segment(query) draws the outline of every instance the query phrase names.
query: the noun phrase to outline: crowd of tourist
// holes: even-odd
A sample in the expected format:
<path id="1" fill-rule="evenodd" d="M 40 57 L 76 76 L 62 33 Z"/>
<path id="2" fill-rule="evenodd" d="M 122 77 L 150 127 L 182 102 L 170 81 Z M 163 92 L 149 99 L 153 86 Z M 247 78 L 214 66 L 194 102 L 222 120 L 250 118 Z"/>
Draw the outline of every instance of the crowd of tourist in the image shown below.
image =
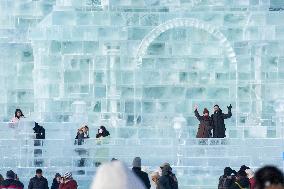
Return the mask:
<path id="1" fill-rule="evenodd" d="M 90 138 L 89 133 L 89 128 L 87 124 L 83 124 L 77 131 L 77 133 L 75 139 L 75 144 L 78 145 L 82 145 L 84 142 L 84 140 Z M 21 109 L 17 109 L 16 108 L 14 117 L 11 119 L 10 124 L 9 126 L 13 128 L 17 125 L 22 118 L 26 118 L 25 117 Z M 39 125 L 39 123 L 35 122 L 35 125 L 33 129 L 35 134 L 35 139 L 45 139 L 45 130 L 43 126 Z M 95 137 L 98 138 L 103 138 L 109 136 L 110 136 L 110 134 L 108 130 L 107 130 L 105 126 L 100 126 Z"/>
<path id="2" fill-rule="evenodd" d="M 224 120 L 230 118 L 232 115 L 232 106 L 230 103 L 230 105 L 226 107 L 228 108 L 228 112 L 227 114 L 223 113 L 221 107 L 220 109 L 219 105 L 215 105 L 213 108 L 214 113 L 210 116 L 209 115 L 209 110 L 206 108 L 204 108 L 202 117 L 199 113 L 197 104 L 194 107 L 194 113 L 196 117 L 200 122 L 196 136 L 196 138 L 225 138 L 226 136 L 226 129 L 225 125 Z M 90 138 L 89 133 L 89 128 L 87 124 L 83 124 L 77 131 L 75 144 L 82 145 L 84 141 L 84 139 Z M 35 121 L 35 126 L 34 130 L 36 134 L 36 139 L 45 139 L 45 129 L 41 126 L 40 126 Z M 20 121 L 21 118 L 24 118 L 24 115 L 21 109 L 16 109 L 14 117 L 11 119 L 11 123 L 16 124 Z M 110 134 L 107 130 L 105 126 L 100 126 L 96 135 L 96 138 L 100 138 L 110 136 Z"/>
<path id="3" fill-rule="evenodd" d="M 277 168 L 273 166 L 266 166 L 262 168 L 258 169 L 256 173 L 253 172 L 253 170 L 245 165 L 242 165 L 238 172 L 234 170 L 229 167 L 224 168 L 224 173 L 219 179 L 218 189 L 284 189 L 284 176 L 282 172 Z"/>
<path id="4" fill-rule="evenodd" d="M 135 157 L 132 164 L 132 169 L 130 169 L 122 162 L 114 158 L 108 163 L 98 164 L 98 170 L 94 179 L 91 189 L 148 189 L 152 188 L 161 189 L 178 189 L 178 181 L 169 163 L 165 163 L 160 166 L 158 171 L 153 172 L 150 176 L 146 172 L 142 171 L 141 158 L 139 157 Z M 267 166 L 260 169 L 255 173 L 248 167 L 244 165 L 237 172 L 229 167 L 224 168 L 224 173 L 219 179 L 218 189 L 284 189 L 284 180 L 283 173 L 275 167 L 271 166 Z M 232 116 L 231 110 L 233 106 L 229 105 L 227 114 L 223 113 L 218 105 L 214 105 L 214 112 L 210 117 L 208 109 L 204 108 L 202 117 L 198 111 L 198 107 L 197 104 L 194 108 L 194 112 L 196 117 L 200 122 L 196 138 L 222 138 L 226 137 L 225 133 L 226 129 L 224 122 L 224 120 Z M 56 173 L 51 186 L 50 189 L 77 189 L 77 183 L 73 178 L 71 172 L 66 172 L 62 177 L 60 173 Z M 23 189 L 24 185 L 19 179 L 16 173 L 9 169 L 6 174 L 6 180 L 0 174 L 0 189 L 8 188 L 13 189 Z M 47 189 L 49 188 L 47 179 L 43 177 L 42 169 L 36 169 L 36 175 L 29 180 L 28 189 Z M 90 138 L 89 133 L 89 128 L 87 124 L 83 124 L 77 131 L 75 143 L 78 145 L 82 145 L 85 139 Z M 45 139 L 45 129 L 36 122 L 33 129 L 36 135 L 36 139 Z M 102 138 L 110 136 L 109 132 L 104 126 L 100 126 L 96 134 L 96 138 Z M 16 125 L 24 115 L 20 109 L 16 109 L 14 118 L 10 122 Z M 150 181 L 150 177 L 152 181 L 152 187 Z"/>
<path id="5" fill-rule="evenodd" d="M 129 169 L 126 164 L 116 159 L 112 159 L 109 163 L 105 163 L 99 166 L 90 189 L 148 189 L 152 188 L 159 189 L 179 189 L 177 178 L 173 172 L 169 163 L 163 163 L 160 167 L 158 171 L 155 171 L 150 175 L 142 170 L 141 165 L 141 157 L 135 157 L 132 164 L 132 169 Z M 284 177 L 282 171 L 273 166 L 266 166 L 259 169 L 254 173 L 248 166 L 242 165 L 238 172 L 227 166 L 224 170 L 224 174 L 219 179 L 218 189 L 284 189 Z M 77 189 L 78 185 L 76 181 L 73 178 L 71 172 L 67 172 L 62 176 L 57 172 L 50 188 L 53 189 Z M 23 189 L 24 187 L 23 183 L 19 181 L 18 175 L 11 170 L 6 172 L 6 180 L 0 174 L 0 189 Z M 27 189 L 47 189 L 49 188 L 47 179 L 43 177 L 42 170 L 37 168 L 35 177 L 31 178 Z M 152 185 L 151 186 L 150 177 L 152 181 Z"/>

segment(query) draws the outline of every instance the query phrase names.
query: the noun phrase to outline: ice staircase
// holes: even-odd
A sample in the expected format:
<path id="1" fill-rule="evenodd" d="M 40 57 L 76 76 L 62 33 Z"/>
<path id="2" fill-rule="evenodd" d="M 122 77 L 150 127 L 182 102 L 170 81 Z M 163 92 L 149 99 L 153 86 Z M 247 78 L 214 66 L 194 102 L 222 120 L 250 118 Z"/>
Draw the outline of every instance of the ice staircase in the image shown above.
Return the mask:
<path id="1" fill-rule="evenodd" d="M 34 126 L 34 121 L 25 121 L 19 123 L 18 127 L 13 127 L 8 123 L 1 123 L 0 136 L 0 165 L 2 174 L 11 169 L 15 170 L 27 187 L 29 178 L 33 176 L 36 168 L 41 167 L 50 183 L 56 172 L 63 173 L 70 170 L 79 184 L 79 188 L 84 189 L 88 188 L 97 168 L 100 163 L 109 161 L 114 157 L 125 162 L 130 166 L 133 158 L 137 156 L 141 157 L 143 162 L 144 168 L 149 173 L 157 169 L 160 164 L 167 162 L 171 163 L 178 177 L 181 189 L 211 189 L 216 188 L 219 175 L 221 175 L 224 167 L 229 166 L 237 169 L 244 164 L 256 168 L 266 164 L 274 164 L 283 169 L 283 164 L 282 155 L 284 147 L 283 139 L 241 139 L 237 138 L 233 139 L 197 139 L 191 138 L 185 134 L 179 140 L 172 128 L 164 128 L 160 136 L 153 134 L 162 130 L 155 128 L 139 128 L 127 127 L 109 128 L 112 137 L 100 140 L 93 138 L 96 133 L 91 133 L 91 138 L 85 141 L 84 145 L 74 145 L 74 136 L 78 126 L 72 123 L 41 123 L 46 129 L 46 139 L 42 141 L 37 141 L 33 139 L 32 127 Z"/>

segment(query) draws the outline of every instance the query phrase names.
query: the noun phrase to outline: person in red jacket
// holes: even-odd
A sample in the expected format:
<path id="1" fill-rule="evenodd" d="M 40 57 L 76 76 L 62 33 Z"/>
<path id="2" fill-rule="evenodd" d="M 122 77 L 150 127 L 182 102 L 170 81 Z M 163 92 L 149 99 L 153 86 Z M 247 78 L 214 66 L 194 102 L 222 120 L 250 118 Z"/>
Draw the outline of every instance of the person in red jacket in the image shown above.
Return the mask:
<path id="1" fill-rule="evenodd" d="M 21 181 L 16 180 L 16 174 L 11 170 L 9 171 L 7 171 L 6 175 L 7 179 L 1 182 L 0 185 L 0 189 L 23 189 L 24 187 L 23 183 L 19 182 Z"/>
<path id="2" fill-rule="evenodd" d="M 247 175 L 247 176 L 249 179 L 250 185 L 250 189 L 255 189 L 256 185 L 255 187 L 255 183 L 254 172 L 250 169 L 246 169 L 245 171 Z"/>
<path id="3" fill-rule="evenodd" d="M 61 182 L 59 186 L 59 189 L 77 189 L 78 186 L 76 181 L 72 178 L 72 173 L 68 172 L 67 171 L 64 175 L 63 180 L 62 178 Z"/>

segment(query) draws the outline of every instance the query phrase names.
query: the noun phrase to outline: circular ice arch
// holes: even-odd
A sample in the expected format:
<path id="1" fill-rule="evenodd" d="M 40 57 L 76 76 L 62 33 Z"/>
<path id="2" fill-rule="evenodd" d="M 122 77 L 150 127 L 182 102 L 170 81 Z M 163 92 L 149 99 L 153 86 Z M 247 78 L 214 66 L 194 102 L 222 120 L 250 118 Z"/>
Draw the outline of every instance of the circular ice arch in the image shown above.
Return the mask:
<path id="1" fill-rule="evenodd" d="M 134 77 L 134 82 L 136 82 L 138 72 L 136 73 L 140 68 L 142 64 L 142 59 L 151 43 L 160 35 L 165 32 L 171 29 L 182 27 L 190 27 L 202 30 L 213 36 L 218 41 L 219 41 L 224 50 L 224 52 L 228 59 L 231 65 L 235 70 L 235 87 L 236 93 L 235 97 L 236 125 L 238 125 L 238 107 L 237 103 L 238 99 L 238 86 L 237 61 L 236 54 L 233 48 L 230 43 L 224 35 L 219 30 L 219 29 L 209 24 L 197 19 L 191 18 L 176 18 L 167 21 L 159 25 L 149 32 L 142 40 L 138 47 L 138 49 L 135 55 L 134 62 L 135 66 Z M 136 99 L 137 87 L 138 86 L 134 85 L 134 99 Z M 136 107 L 134 107 L 134 117 L 137 117 Z M 136 103 L 133 105 L 136 106 Z"/>
<path id="2" fill-rule="evenodd" d="M 181 27 L 191 27 L 202 30 L 207 32 L 217 39 L 221 44 L 224 48 L 225 53 L 231 64 L 237 64 L 236 55 L 231 45 L 227 39 L 218 29 L 211 25 L 196 19 L 188 18 L 176 18 L 167 21 L 163 23 L 156 27 L 145 36 L 141 42 L 138 48 L 135 58 L 135 62 L 137 67 L 139 67 L 142 63 L 142 57 L 145 55 L 148 48 L 153 41 L 161 34 L 171 29 Z"/>

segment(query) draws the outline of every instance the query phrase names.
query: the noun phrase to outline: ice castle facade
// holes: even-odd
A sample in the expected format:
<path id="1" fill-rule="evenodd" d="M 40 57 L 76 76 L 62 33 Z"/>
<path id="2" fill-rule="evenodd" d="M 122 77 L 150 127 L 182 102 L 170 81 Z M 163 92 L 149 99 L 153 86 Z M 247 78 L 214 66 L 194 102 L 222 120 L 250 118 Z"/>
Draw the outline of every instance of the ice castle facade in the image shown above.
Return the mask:
<path id="1" fill-rule="evenodd" d="M 178 176 L 182 189 L 203 189 L 216 188 L 217 179 L 225 166 L 238 167 L 245 164 L 255 168 L 265 164 L 273 164 L 283 169 L 284 133 L 284 1 L 276 0 L 0 0 L 0 87 L 0 117 L 1 121 L 0 136 L 0 165 L 2 174 L 9 169 L 14 169 L 25 182 L 33 175 L 36 167 L 42 167 L 49 180 L 57 172 L 72 171 L 82 189 L 87 188 L 96 170 L 97 163 L 107 161 L 115 157 L 130 164 L 134 156 L 141 156 L 146 169 L 149 173 L 166 160 L 172 164 Z M 218 104 L 226 112 L 226 105 L 233 104 L 233 118 L 226 120 L 226 139 L 195 140 L 198 123 L 193 113 L 193 107 L 196 103 L 202 109 L 207 106 L 212 113 L 213 104 Z M 110 130 L 111 138 L 105 141 L 89 140 L 80 149 L 73 145 L 76 129 L 83 123 L 88 123 L 91 129 L 91 137 L 95 137 L 96 129 L 101 125 L 106 125 Z M 46 128 L 47 135 L 43 145 L 36 146 L 30 136 L 33 123 L 34 119 Z M 16 108 L 21 108 L 27 118 L 16 128 L 10 128 L 8 122 L 13 115 Z"/>

